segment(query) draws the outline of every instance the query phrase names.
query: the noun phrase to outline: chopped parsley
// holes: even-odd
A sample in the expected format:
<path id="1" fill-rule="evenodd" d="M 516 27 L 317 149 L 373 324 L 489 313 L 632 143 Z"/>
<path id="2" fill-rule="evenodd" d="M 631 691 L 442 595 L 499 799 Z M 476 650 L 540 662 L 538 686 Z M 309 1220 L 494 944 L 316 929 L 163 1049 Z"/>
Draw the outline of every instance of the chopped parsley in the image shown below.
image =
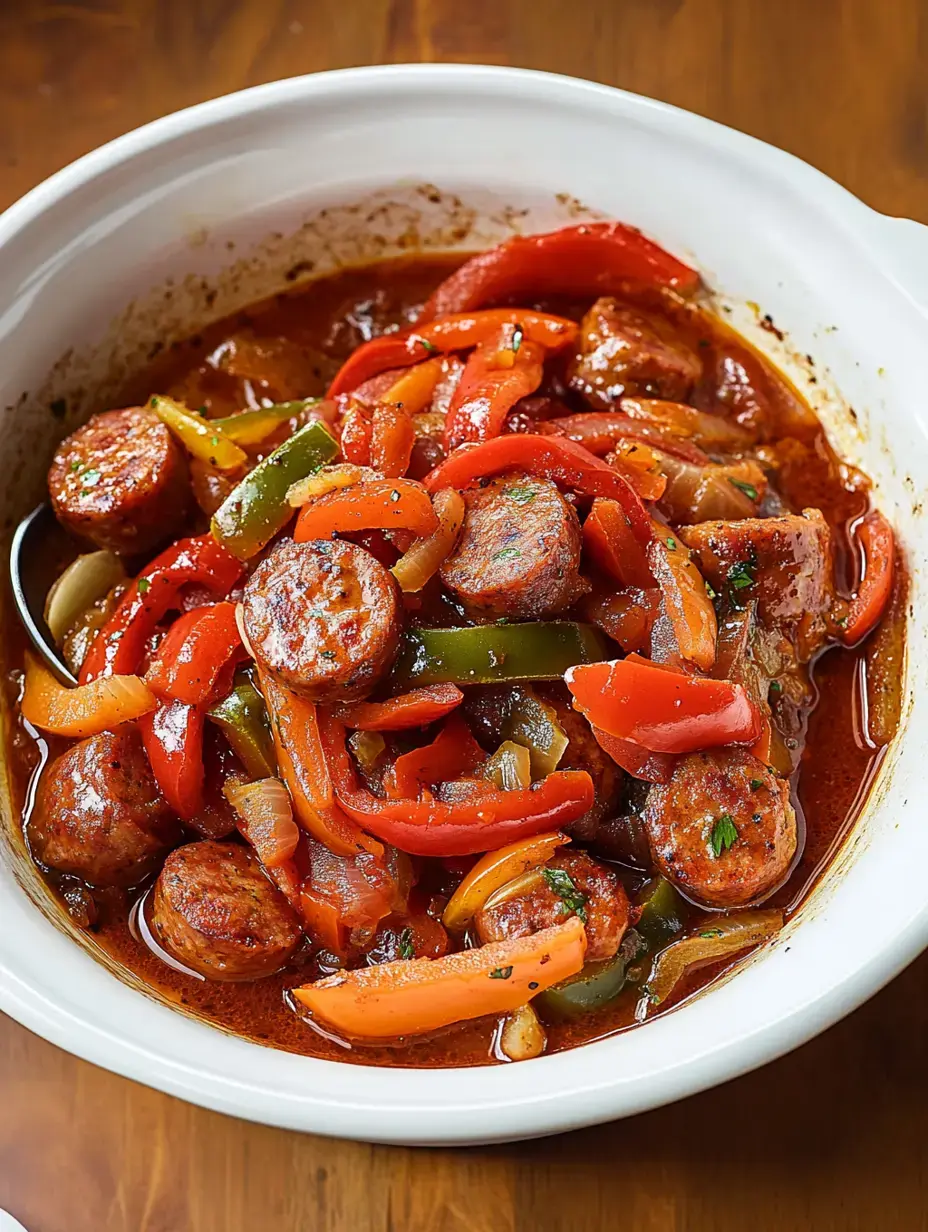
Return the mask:
<path id="1" fill-rule="evenodd" d="M 82 480 L 86 487 L 91 488 L 98 485 L 102 477 L 101 472 L 95 468 L 90 468 L 83 473 Z"/>
<path id="2" fill-rule="evenodd" d="M 777 680 L 770 680 L 769 691 L 777 694 L 782 691 L 782 687 L 781 683 Z"/>
<path id="3" fill-rule="evenodd" d="M 516 325 L 512 339 L 511 349 L 514 354 L 518 353 L 522 343 L 524 335 L 522 327 L 520 325 Z"/>
<path id="4" fill-rule="evenodd" d="M 513 966 L 509 964 L 509 966 L 497 968 L 491 971 L 489 974 L 489 979 L 508 979 L 511 977 L 513 970 Z"/>
<path id="5" fill-rule="evenodd" d="M 69 468 L 72 473 L 79 473 L 83 468 L 83 464 L 76 460 L 71 462 Z"/>
<path id="6" fill-rule="evenodd" d="M 145 595 L 150 588 L 150 580 L 144 577 L 140 577 L 137 582 L 137 588 L 139 595 Z"/>
<path id="7" fill-rule="evenodd" d="M 507 547 L 495 553 L 493 559 L 496 560 L 503 560 L 519 558 L 521 556 L 521 552 L 517 549 L 513 547 Z"/>
<path id="8" fill-rule="evenodd" d="M 723 930 L 720 928 L 714 928 L 700 933 L 700 937 L 707 939 L 717 938 L 723 936 Z"/>
<path id="9" fill-rule="evenodd" d="M 753 793 L 759 790 L 763 787 L 763 781 L 756 779 L 751 779 L 750 784 L 750 789 Z"/>
<path id="10" fill-rule="evenodd" d="M 440 354 L 440 349 L 428 340 L 420 336 L 417 336 L 416 341 L 418 341 L 428 354 Z"/>
<path id="11" fill-rule="evenodd" d="M 157 395 L 153 395 L 150 400 L 150 404 L 149 404 L 152 408 L 156 408 L 159 400 Z"/>
<path id="12" fill-rule="evenodd" d="M 586 905 L 588 901 L 587 897 L 576 885 L 573 879 L 565 870 L 558 868 L 543 868 L 542 875 L 549 888 L 561 899 L 567 911 L 573 911 L 585 924 L 587 920 Z"/>
<path id="13" fill-rule="evenodd" d="M 731 816 L 724 813 L 714 824 L 709 839 L 709 847 L 715 857 L 719 858 L 723 852 L 731 848 L 738 837 L 738 831 Z"/>
<path id="14" fill-rule="evenodd" d="M 705 581 L 704 583 L 707 596 L 710 600 L 714 600 L 718 597 L 717 593 L 708 581 Z"/>
<path id="15" fill-rule="evenodd" d="M 399 936 L 398 943 L 399 954 L 402 959 L 411 959 L 415 957 L 415 950 L 412 935 L 412 930 L 408 927 L 404 927 Z"/>
<path id="16" fill-rule="evenodd" d="M 218 447 L 220 442 L 218 436 L 213 435 L 210 439 L 210 443 L 213 448 Z"/>
<path id="17" fill-rule="evenodd" d="M 672 549 L 676 549 L 677 545 L 675 539 L 671 537 L 667 537 L 665 541 L 668 548 Z"/>
<path id="18" fill-rule="evenodd" d="M 505 495 L 520 505 L 526 505 L 535 499 L 537 495 L 537 491 L 529 487 L 523 486 L 516 486 L 506 490 Z"/>
<path id="19" fill-rule="evenodd" d="M 730 478 L 729 481 L 733 486 L 741 491 L 753 501 L 758 501 L 758 492 L 755 486 L 746 482 Z"/>
<path id="20" fill-rule="evenodd" d="M 334 660 L 336 657 L 336 652 L 328 649 L 320 650 L 320 657 L 327 660 Z"/>
<path id="21" fill-rule="evenodd" d="M 729 569 L 728 576 L 729 585 L 735 590 L 740 590 L 753 586 L 755 579 L 752 570 L 752 565 L 748 562 L 738 562 Z"/>

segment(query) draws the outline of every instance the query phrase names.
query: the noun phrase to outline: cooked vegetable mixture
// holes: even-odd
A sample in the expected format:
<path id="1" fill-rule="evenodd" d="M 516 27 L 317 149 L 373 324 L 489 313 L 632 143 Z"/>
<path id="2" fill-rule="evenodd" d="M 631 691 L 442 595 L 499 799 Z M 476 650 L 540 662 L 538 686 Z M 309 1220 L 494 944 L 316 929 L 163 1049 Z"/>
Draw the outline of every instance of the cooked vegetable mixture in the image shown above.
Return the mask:
<path id="1" fill-rule="evenodd" d="M 29 849 L 76 922 L 169 999 L 243 1034 L 287 1049 L 367 1063 L 435 1065 L 517 1061 L 649 1021 L 777 932 L 842 836 L 898 720 L 900 689 L 884 685 L 870 648 L 901 664 L 906 583 L 889 524 L 869 503 L 866 477 L 835 458 L 812 411 L 784 377 L 711 311 L 697 274 L 630 227 L 603 221 L 513 240 L 466 260 L 411 258 L 333 275 L 212 327 L 136 378 L 126 408 L 101 411 L 58 446 L 47 484 L 57 518 L 74 536 L 74 558 L 49 595 L 48 625 L 78 684 L 68 688 L 27 651 L 13 752 L 23 780 L 38 779 L 24 822 Z"/>

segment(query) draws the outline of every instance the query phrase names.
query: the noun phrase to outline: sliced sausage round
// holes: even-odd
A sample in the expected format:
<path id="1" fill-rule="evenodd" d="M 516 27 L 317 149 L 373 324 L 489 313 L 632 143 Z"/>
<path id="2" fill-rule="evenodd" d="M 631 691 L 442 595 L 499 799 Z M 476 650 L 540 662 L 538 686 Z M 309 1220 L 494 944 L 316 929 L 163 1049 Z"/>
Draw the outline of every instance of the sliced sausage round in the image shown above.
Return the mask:
<path id="1" fill-rule="evenodd" d="M 122 724 L 114 733 L 106 732 L 81 741 L 59 756 L 43 773 L 26 833 L 33 853 L 40 862 L 59 871 L 76 875 L 93 885 L 135 885 L 155 870 L 167 851 L 180 837 L 180 825 L 159 792 L 135 724 Z"/>
<path id="2" fill-rule="evenodd" d="M 283 685 L 319 703 L 348 702 L 365 696 L 389 669 L 397 651 L 401 630 L 401 608 L 398 589 L 391 573 L 366 550 L 345 540 L 316 540 L 299 544 L 285 539 L 258 565 L 244 592 L 244 626 L 257 662 Z"/>
<path id="3" fill-rule="evenodd" d="M 481 910 L 476 917 L 477 932 L 482 943 L 505 940 L 529 935 L 562 922 L 571 915 L 579 914 L 584 918 L 588 944 L 586 955 L 588 961 L 610 958 L 616 953 L 628 923 L 629 905 L 626 893 L 616 873 L 583 852 L 565 851 L 550 860 L 541 876 L 527 892 Z"/>
<path id="4" fill-rule="evenodd" d="M 267 877 L 253 851 L 239 844 L 206 840 L 182 846 L 169 855 L 155 884 L 151 908 L 151 927 L 158 941 L 183 964 L 212 980 L 250 980 L 270 975 L 285 965 L 303 938 L 299 923 L 288 902 Z"/>
<path id="5" fill-rule="evenodd" d="M 712 907 L 727 908 L 744 906 L 776 887 L 785 877 L 797 848 L 797 821 L 789 799 L 789 787 L 746 749 L 731 748 L 690 754 L 680 759 L 669 784 L 651 787 L 643 815 L 653 857 L 660 871 L 696 902 Z"/>
<path id="6" fill-rule="evenodd" d="M 441 581 L 461 600 L 466 610 L 477 617 L 535 618 L 555 613 L 573 604 L 585 588 L 579 574 L 581 537 L 578 516 L 552 481 L 521 473 L 509 473 L 490 482 L 484 487 L 465 492 L 466 514 L 457 547 L 440 568 Z"/>
<path id="7" fill-rule="evenodd" d="M 147 408 L 134 407 L 97 414 L 58 447 L 48 477 L 51 500 L 58 520 L 69 530 L 115 552 L 127 554 L 146 552 L 181 529 L 189 506 L 190 486 L 186 458 L 165 425 Z"/>
<path id="8" fill-rule="evenodd" d="M 679 336 L 670 322 L 659 316 L 606 297 L 597 300 L 581 322 L 581 348 L 570 368 L 569 385 L 598 410 L 614 410 L 621 396 L 648 397 L 675 402 L 685 402 L 702 371 L 702 360 Z"/>

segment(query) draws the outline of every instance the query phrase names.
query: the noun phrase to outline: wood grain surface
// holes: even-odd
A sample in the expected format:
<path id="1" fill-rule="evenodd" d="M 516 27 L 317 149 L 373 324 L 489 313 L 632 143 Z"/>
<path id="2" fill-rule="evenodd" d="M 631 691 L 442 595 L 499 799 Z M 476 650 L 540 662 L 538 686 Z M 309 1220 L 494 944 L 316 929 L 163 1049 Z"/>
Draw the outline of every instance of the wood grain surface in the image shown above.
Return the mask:
<path id="1" fill-rule="evenodd" d="M 627 1122 L 539 1142 L 485 1150 L 430 1152 L 342 1143 L 266 1129 L 198 1110 L 75 1060 L 0 1017 L 0 1201 L 33 1232 L 510 1232 L 634 1228 L 643 1232 L 913 1230 L 928 1228 L 928 956 L 852 1017 L 786 1059 L 720 1089 Z M 923 0 L 448 0 L 94 0 L 52 3 L 0 0 L 0 207 L 76 156 L 158 115 L 241 87 L 293 74 L 362 64 L 419 60 L 480 61 L 558 71 L 599 80 L 681 105 L 780 145 L 823 169 L 880 210 L 928 220 L 928 4 Z"/>

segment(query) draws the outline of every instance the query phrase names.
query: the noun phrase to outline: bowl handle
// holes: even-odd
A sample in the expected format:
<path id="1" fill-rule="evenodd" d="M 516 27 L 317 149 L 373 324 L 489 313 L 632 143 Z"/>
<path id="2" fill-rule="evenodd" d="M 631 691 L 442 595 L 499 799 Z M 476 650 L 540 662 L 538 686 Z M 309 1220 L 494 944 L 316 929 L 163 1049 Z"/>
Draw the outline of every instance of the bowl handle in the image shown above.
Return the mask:
<path id="1" fill-rule="evenodd" d="M 908 218 L 893 217 L 877 214 L 877 234 L 883 258 L 894 281 L 916 305 L 924 315 L 928 318 L 928 226 Z"/>

